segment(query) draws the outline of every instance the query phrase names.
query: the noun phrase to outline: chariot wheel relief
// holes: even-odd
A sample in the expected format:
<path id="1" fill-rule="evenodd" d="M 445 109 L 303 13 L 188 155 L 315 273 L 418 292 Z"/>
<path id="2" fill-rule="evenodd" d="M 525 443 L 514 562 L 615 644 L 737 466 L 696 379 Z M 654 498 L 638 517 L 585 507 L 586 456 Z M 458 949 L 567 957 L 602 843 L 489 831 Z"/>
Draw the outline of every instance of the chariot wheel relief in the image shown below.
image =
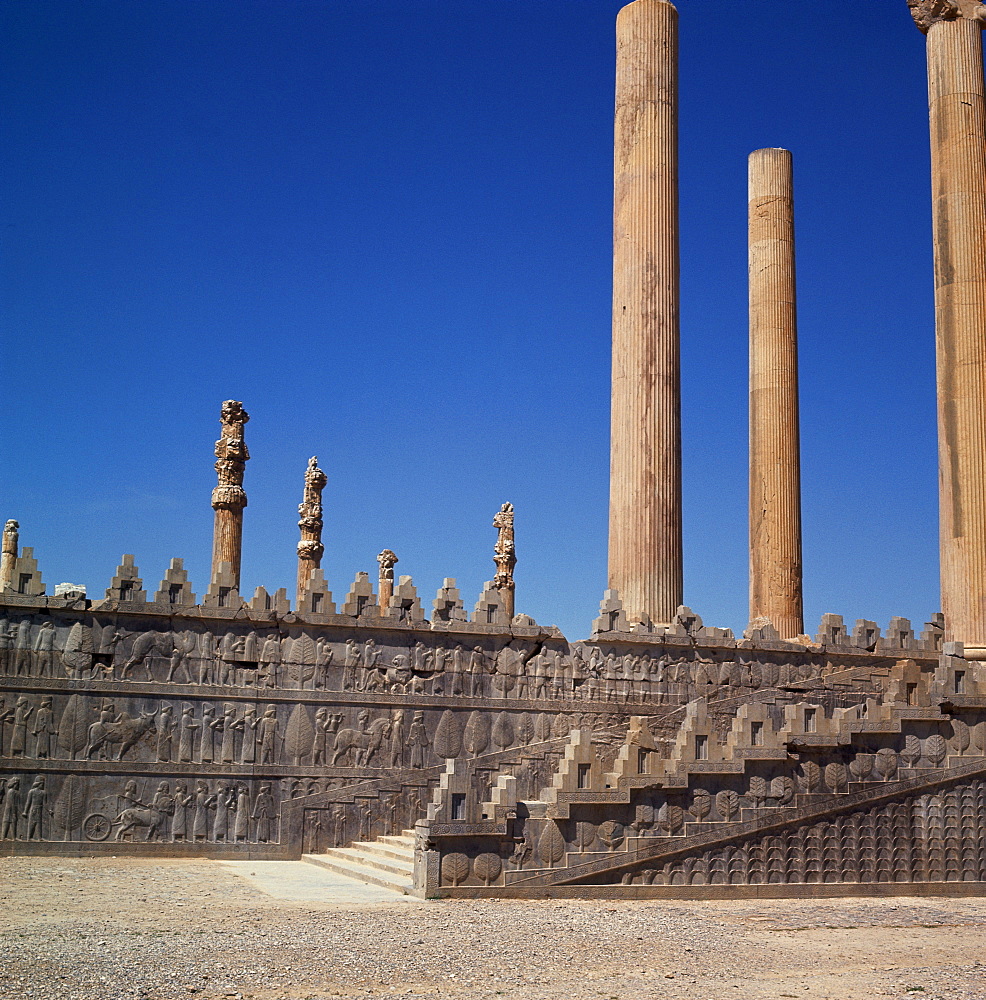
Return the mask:
<path id="1" fill-rule="evenodd" d="M 110 819 L 105 815 L 101 813 L 91 813 L 83 820 L 82 827 L 83 833 L 88 840 L 96 842 L 106 841 L 111 831 L 112 825 Z"/>

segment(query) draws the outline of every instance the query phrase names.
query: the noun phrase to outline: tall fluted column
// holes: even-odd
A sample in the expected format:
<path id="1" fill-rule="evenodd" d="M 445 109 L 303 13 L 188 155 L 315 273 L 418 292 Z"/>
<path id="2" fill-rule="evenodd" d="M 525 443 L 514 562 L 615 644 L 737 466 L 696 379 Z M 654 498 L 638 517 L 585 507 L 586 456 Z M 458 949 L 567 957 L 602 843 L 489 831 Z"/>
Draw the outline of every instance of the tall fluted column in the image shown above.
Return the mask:
<path id="1" fill-rule="evenodd" d="M 792 156 L 785 149 L 760 149 L 749 156 L 750 468 L 749 520 L 750 524 L 750 618 L 768 617 L 783 637 L 792 638 L 803 633 L 799 418 Z"/>
<path id="2" fill-rule="evenodd" d="M 316 455 L 309 459 L 305 475 L 305 484 L 302 502 L 299 506 L 299 526 L 301 537 L 297 547 L 298 561 L 298 569 L 296 593 L 296 607 L 301 607 L 303 597 L 313 572 L 319 568 L 324 549 L 321 539 L 321 533 L 323 527 L 321 493 L 327 481 L 325 473 L 318 467 Z"/>
<path id="3" fill-rule="evenodd" d="M 243 434 L 245 424 L 250 418 L 239 401 L 227 400 L 222 405 L 220 418 L 222 430 L 215 447 L 218 484 L 212 495 L 212 505 L 215 511 L 213 552 L 212 559 L 212 582 L 216 584 L 220 563 L 228 562 L 232 569 L 234 586 L 238 589 L 240 582 L 243 508 L 247 505 L 247 498 L 242 486 L 245 464 L 249 457 Z"/>
<path id="4" fill-rule="evenodd" d="M 0 594 L 12 587 L 15 562 L 18 554 L 19 525 L 16 520 L 11 519 L 6 521 L 2 536 L 2 552 L 0 552 Z"/>
<path id="5" fill-rule="evenodd" d="M 939 464 L 941 592 L 947 639 L 963 641 L 972 655 L 986 659 L 986 97 L 984 93 L 982 28 L 986 25 L 986 6 L 976 0 L 909 0 L 917 25 L 927 34 L 935 284 Z"/>
<path id="6" fill-rule="evenodd" d="M 493 526 L 499 530 L 494 549 L 494 562 L 496 566 L 496 572 L 493 583 L 501 598 L 508 622 L 513 619 L 515 611 L 515 582 L 513 574 L 517 559 L 515 546 L 514 523 L 514 506 L 509 502 L 503 504 L 493 520 Z"/>
<path id="7" fill-rule="evenodd" d="M 677 10 L 667 0 L 636 0 L 621 10 L 617 19 L 614 209 L 614 266 L 609 553 L 609 587 L 618 591 L 630 619 L 670 622 L 683 599 L 679 347 L 679 262 L 677 134 Z"/>

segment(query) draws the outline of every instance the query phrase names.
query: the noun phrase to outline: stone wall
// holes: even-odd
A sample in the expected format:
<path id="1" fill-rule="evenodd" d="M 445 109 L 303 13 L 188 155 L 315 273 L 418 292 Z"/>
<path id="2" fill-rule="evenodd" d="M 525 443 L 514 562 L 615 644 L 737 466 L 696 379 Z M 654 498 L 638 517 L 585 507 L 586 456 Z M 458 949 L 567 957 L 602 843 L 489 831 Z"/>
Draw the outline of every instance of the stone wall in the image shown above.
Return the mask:
<path id="1" fill-rule="evenodd" d="M 615 755 L 591 733 L 573 732 L 550 781 L 533 800 L 519 793 L 512 779 L 501 780 L 477 815 L 457 816 L 453 797 L 470 786 L 469 761 L 450 762 L 425 819 L 417 823 L 420 891 L 430 896 L 783 895 L 794 885 L 809 893 L 853 892 L 860 885 L 925 887 L 925 892 L 986 891 L 986 670 L 963 659 L 945 654 L 936 664 L 899 659 L 869 696 L 838 706 L 830 675 L 811 690 L 777 687 L 731 707 L 698 699 L 686 705 L 667 753 L 653 721 L 634 716 Z"/>
<path id="2" fill-rule="evenodd" d="M 811 687 L 831 711 L 882 690 L 902 652 L 919 672 L 934 669 L 938 656 L 920 648 L 876 653 L 854 646 L 804 648 L 765 639 L 737 641 L 723 631 L 681 627 L 678 634 L 642 635 L 614 630 L 571 644 L 554 628 L 380 619 L 379 615 L 298 615 L 276 601 L 232 608 L 122 600 L 113 588 L 105 601 L 8 594 L 0 598 L 0 792 L 0 851 L 159 852 L 216 856 L 290 857 L 406 829 L 424 816 L 448 761 L 470 762 L 470 809 L 476 810 L 503 777 L 512 777 L 521 796 L 536 799 L 555 772 L 572 730 L 589 732 L 615 756 L 631 716 L 649 718 L 657 757 L 671 757 L 688 701 L 702 697 L 721 730 L 741 705 Z"/>

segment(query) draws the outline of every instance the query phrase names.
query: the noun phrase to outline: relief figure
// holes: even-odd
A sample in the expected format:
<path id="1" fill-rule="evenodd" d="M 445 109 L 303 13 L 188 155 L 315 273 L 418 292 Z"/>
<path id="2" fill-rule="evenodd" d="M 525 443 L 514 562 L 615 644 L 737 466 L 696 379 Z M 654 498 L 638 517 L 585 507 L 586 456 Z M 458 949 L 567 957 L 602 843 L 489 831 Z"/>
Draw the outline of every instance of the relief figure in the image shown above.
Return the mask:
<path id="1" fill-rule="evenodd" d="M 41 704 L 35 717 L 32 733 L 36 738 L 35 751 L 35 757 L 39 759 L 51 759 L 54 755 L 55 741 L 57 737 L 57 728 L 54 722 L 51 696 L 44 696 L 41 700 Z"/>
<path id="2" fill-rule="evenodd" d="M 35 779 L 25 798 L 25 805 L 21 816 L 27 820 L 25 836 L 27 840 L 43 840 L 43 821 L 46 803 L 45 778 L 39 774 Z"/>
<path id="3" fill-rule="evenodd" d="M 262 784 L 255 800 L 252 817 L 256 822 L 256 838 L 258 842 L 265 843 L 271 841 L 276 819 L 276 812 L 270 784 Z"/>
<path id="4" fill-rule="evenodd" d="M 56 631 L 52 622 L 46 621 L 42 625 L 36 638 L 34 645 L 38 666 L 38 677 L 54 676 L 54 646 Z"/>
<path id="5" fill-rule="evenodd" d="M 21 696 L 17 699 L 14 709 L 12 729 L 12 738 L 10 748 L 10 756 L 25 756 L 27 751 L 27 743 L 28 721 L 34 710 L 26 697 Z"/>

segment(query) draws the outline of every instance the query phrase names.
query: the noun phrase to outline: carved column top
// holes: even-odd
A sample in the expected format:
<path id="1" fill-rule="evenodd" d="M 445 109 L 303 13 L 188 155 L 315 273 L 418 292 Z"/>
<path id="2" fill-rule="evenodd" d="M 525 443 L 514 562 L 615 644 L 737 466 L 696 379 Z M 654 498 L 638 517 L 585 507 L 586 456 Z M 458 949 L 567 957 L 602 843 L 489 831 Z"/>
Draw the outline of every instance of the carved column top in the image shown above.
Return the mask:
<path id="1" fill-rule="evenodd" d="M 514 506 L 510 503 L 504 503 L 493 519 L 493 526 L 498 529 L 498 536 L 494 546 L 494 560 L 497 570 L 494 580 L 494 586 L 498 589 L 512 590 L 514 586 L 513 571 L 516 561 L 514 533 Z"/>
<path id="2" fill-rule="evenodd" d="M 299 513 L 302 519 L 298 525 L 303 529 L 320 530 L 322 513 L 321 494 L 323 489 L 327 482 L 327 475 L 317 466 L 317 455 L 309 459 L 305 475 L 305 483 L 303 500 L 299 507 Z M 313 523 L 306 523 L 313 519 Z"/>
<path id="3" fill-rule="evenodd" d="M 327 477 L 323 470 L 318 467 L 318 461 L 317 456 L 312 456 L 309 460 L 305 475 L 306 499 L 309 491 L 321 491 L 327 483 Z"/>
<path id="4" fill-rule="evenodd" d="M 393 568 L 399 560 L 395 553 L 391 550 L 385 549 L 377 556 L 377 560 L 380 565 L 380 574 L 381 578 L 393 579 Z"/>
<path id="5" fill-rule="evenodd" d="M 247 505 L 246 495 L 242 488 L 245 465 L 250 456 L 243 437 L 243 428 L 249 418 L 240 401 L 228 400 L 223 402 L 220 415 L 222 435 L 215 445 L 215 454 L 217 458 L 215 465 L 218 477 L 218 486 L 213 490 L 212 505 L 216 509 L 240 510 Z"/>
<path id="6" fill-rule="evenodd" d="M 498 513 L 494 517 L 493 526 L 497 528 L 512 528 L 514 519 L 514 508 L 512 503 L 503 503 Z"/>
<path id="7" fill-rule="evenodd" d="M 233 430 L 232 426 L 228 427 L 231 432 L 229 436 L 242 436 L 242 425 L 249 421 L 249 416 L 240 401 L 230 400 L 225 400 L 222 405 L 220 418 L 223 425 L 224 435 L 227 430 L 227 425 L 232 425 L 236 424 L 240 425 L 238 433 Z"/>
<path id="8" fill-rule="evenodd" d="M 16 520 L 12 519 L 8 519 L 5 524 L 4 533 L 8 533 L 17 532 L 19 529 L 19 524 Z"/>
<path id="9" fill-rule="evenodd" d="M 933 24 L 942 21 L 950 21 L 963 18 L 977 22 L 981 27 L 986 28 L 986 5 L 978 0 L 906 0 L 917 27 L 926 34 Z"/>

